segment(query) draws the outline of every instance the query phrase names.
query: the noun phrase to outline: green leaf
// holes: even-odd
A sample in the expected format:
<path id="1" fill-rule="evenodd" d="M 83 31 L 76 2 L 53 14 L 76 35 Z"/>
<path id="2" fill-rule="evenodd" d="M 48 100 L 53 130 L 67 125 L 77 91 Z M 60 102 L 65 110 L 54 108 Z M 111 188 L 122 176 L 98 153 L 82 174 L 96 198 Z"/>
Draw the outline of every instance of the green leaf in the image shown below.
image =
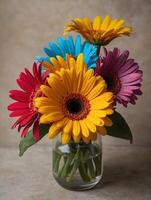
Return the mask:
<path id="1" fill-rule="evenodd" d="M 111 136 L 123 139 L 130 140 L 130 143 L 132 143 L 133 139 L 131 131 L 127 123 L 123 117 L 116 111 L 114 111 L 114 114 L 110 116 L 111 121 L 112 119 L 113 125 L 111 127 L 107 127 L 107 132 L 108 132 L 107 134 Z"/>
<path id="2" fill-rule="evenodd" d="M 22 156 L 27 149 L 31 146 L 35 144 L 43 138 L 48 132 L 50 125 L 46 124 L 41 124 L 40 126 L 39 124 L 40 138 L 40 139 L 36 141 L 33 136 L 33 130 L 30 130 L 27 135 L 27 136 L 21 139 L 19 146 L 19 156 Z"/>

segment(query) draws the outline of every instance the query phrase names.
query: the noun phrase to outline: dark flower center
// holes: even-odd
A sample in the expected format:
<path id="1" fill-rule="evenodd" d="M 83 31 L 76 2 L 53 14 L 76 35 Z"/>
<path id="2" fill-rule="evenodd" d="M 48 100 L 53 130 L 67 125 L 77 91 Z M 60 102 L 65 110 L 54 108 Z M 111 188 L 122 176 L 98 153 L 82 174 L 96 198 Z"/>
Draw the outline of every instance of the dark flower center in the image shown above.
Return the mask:
<path id="1" fill-rule="evenodd" d="M 82 111 L 83 107 L 83 104 L 80 99 L 69 99 L 66 104 L 67 109 L 70 113 L 75 114 L 77 114 Z"/>
<path id="2" fill-rule="evenodd" d="M 104 77 L 104 79 L 106 83 L 109 90 L 113 90 L 114 88 L 114 84 L 115 86 L 114 81 L 115 80 L 113 80 L 109 77 Z"/>
<path id="3" fill-rule="evenodd" d="M 75 93 L 71 93 L 73 94 L 70 94 L 64 97 L 62 107 L 63 112 L 65 115 L 67 117 L 73 120 L 79 120 L 85 118 L 89 112 L 90 108 L 90 105 L 88 101 L 85 97 L 80 94 Z"/>
<path id="4" fill-rule="evenodd" d="M 108 76 L 104 77 L 103 77 L 107 85 L 108 90 L 114 93 L 115 94 L 116 94 L 120 91 L 121 87 L 121 83 L 119 78 L 115 76 L 112 75 L 114 74 L 108 74 Z"/>

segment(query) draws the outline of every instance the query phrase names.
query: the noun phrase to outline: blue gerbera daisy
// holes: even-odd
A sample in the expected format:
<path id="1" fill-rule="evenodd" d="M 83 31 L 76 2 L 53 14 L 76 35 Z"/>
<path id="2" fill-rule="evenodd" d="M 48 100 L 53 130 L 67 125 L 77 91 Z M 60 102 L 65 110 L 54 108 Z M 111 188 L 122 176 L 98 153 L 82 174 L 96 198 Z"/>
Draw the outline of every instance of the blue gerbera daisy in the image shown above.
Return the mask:
<path id="1" fill-rule="evenodd" d="M 43 49 L 44 51 L 47 55 L 46 57 L 44 56 L 36 56 L 36 61 L 39 62 L 43 61 L 50 62 L 50 57 L 55 57 L 58 55 L 62 56 L 65 60 L 66 58 L 66 54 L 72 55 L 72 56 L 76 58 L 80 53 L 83 53 L 84 55 L 84 62 L 87 64 L 88 68 L 95 68 L 96 66 L 96 62 L 98 58 L 97 53 L 96 55 L 97 49 L 97 48 L 91 44 L 86 42 L 81 42 L 81 38 L 80 35 L 77 35 L 74 42 L 72 36 L 68 36 L 68 38 L 66 39 L 59 37 L 58 36 L 57 42 L 56 44 L 50 41 L 48 44 L 49 46 L 49 48 L 45 48 Z"/>

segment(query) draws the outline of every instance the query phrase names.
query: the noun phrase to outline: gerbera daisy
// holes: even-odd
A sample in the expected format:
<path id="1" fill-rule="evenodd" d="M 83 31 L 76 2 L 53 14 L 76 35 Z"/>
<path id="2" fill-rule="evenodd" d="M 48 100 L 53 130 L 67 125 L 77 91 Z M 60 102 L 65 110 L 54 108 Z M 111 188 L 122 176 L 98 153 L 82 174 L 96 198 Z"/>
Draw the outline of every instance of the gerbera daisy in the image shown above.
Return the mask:
<path id="1" fill-rule="evenodd" d="M 101 56 L 97 63 L 97 66 L 95 70 L 95 74 L 97 75 L 101 75 L 105 80 L 107 84 L 108 88 L 109 91 L 113 92 L 115 100 L 119 103 L 122 103 L 126 107 L 128 103 L 135 104 L 136 98 L 137 100 L 137 95 L 141 95 L 142 93 L 140 89 L 142 80 L 142 72 L 139 68 L 138 64 L 133 60 L 135 59 L 128 58 L 129 56 L 129 51 L 127 50 L 121 53 L 119 49 L 115 47 L 113 51 L 108 51 L 104 48 L 105 52 L 105 56 Z"/>
<path id="2" fill-rule="evenodd" d="M 24 137 L 26 136 L 30 127 L 33 126 L 33 135 L 36 141 L 37 140 L 38 140 L 40 136 L 38 127 L 39 125 L 39 117 L 37 109 L 35 106 L 34 99 L 39 96 L 41 96 L 40 86 L 44 83 L 44 80 L 41 74 L 41 70 L 42 68 L 41 64 L 37 66 L 36 62 L 33 65 L 33 74 L 31 74 L 29 70 L 25 67 L 25 72 L 22 72 L 17 80 L 18 85 L 19 85 L 22 90 L 10 90 L 10 97 L 16 101 L 8 106 L 8 110 L 12 111 L 10 115 L 10 117 L 19 117 L 17 121 L 13 124 L 12 128 L 14 128 L 18 125 L 18 131 L 20 131 L 22 127 L 23 129 L 21 136 Z"/>
<path id="3" fill-rule="evenodd" d="M 54 73 L 50 73 L 47 79 L 48 85 L 42 85 L 40 88 L 45 97 L 37 97 L 35 100 L 36 106 L 38 110 L 42 115 L 40 118 L 40 123 L 53 123 L 49 130 L 48 137 L 52 138 L 60 132 L 61 132 L 61 139 L 63 144 L 68 143 L 71 138 L 76 142 L 78 142 L 82 139 L 86 144 L 91 140 L 95 140 L 97 130 L 101 135 L 106 134 L 106 130 L 104 126 L 111 126 L 112 124 L 111 120 L 106 116 L 113 113 L 112 106 L 112 96 L 113 96 L 111 92 L 106 92 L 106 84 L 104 80 L 99 76 L 94 76 L 94 70 L 90 69 L 86 71 L 86 67 L 83 61 L 83 54 L 81 54 L 76 58 L 78 59 L 70 58 L 69 65 L 72 66 L 68 69 L 65 67 L 60 70 L 60 77 Z"/>
<path id="4" fill-rule="evenodd" d="M 89 69 L 90 68 L 96 67 L 96 62 L 98 58 L 97 53 L 97 48 L 94 46 L 86 42 L 81 42 L 81 38 L 80 35 L 77 35 L 74 42 L 72 36 L 68 36 L 68 38 L 66 39 L 59 37 L 58 36 L 57 42 L 56 44 L 52 42 L 48 42 L 49 48 L 44 48 L 44 52 L 48 55 L 46 56 L 36 56 L 36 61 L 42 62 L 42 61 L 51 63 L 50 58 L 53 57 L 60 56 L 64 58 L 65 60 L 67 54 L 75 58 L 81 53 L 85 54 L 84 55 L 84 61 L 87 65 Z"/>
<path id="5" fill-rule="evenodd" d="M 124 26 L 125 20 L 120 20 L 116 19 L 112 20 L 111 21 L 110 16 L 107 16 L 103 19 L 102 19 L 98 16 L 96 16 L 92 22 L 88 17 L 81 19 L 83 18 L 76 18 L 71 21 L 74 23 L 68 24 L 65 27 L 64 33 L 65 35 L 69 32 L 74 31 L 79 33 L 89 42 L 96 45 L 105 45 L 115 38 L 116 38 L 122 35 L 126 35 L 129 36 L 131 32 L 131 28 L 129 27 Z"/>

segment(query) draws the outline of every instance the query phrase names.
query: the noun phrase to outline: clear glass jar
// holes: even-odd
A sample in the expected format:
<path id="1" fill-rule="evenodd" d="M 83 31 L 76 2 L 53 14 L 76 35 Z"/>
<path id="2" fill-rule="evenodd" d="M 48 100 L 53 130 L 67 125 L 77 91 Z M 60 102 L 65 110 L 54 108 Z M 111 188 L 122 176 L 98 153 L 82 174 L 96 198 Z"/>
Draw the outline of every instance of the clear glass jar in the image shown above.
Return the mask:
<path id="1" fill-rule="evenodd" d="M 93 188 L 97 183 L 101 180 L 103 172 L 102 153 L 102 142 L 101 137 L 97 137 L 99 138 L 94 142 L 90 142 L 89 144 L 85 144 L 82 140 L 78 144 L 73 141 L 70 141 L 69 144 L 63 145 L 59 140 L 55 140 L 54 142 L 53 149 L 53 175 L 56 180 L 58 184 L 67 189 L 72 190 L 85 190 Z"/>

